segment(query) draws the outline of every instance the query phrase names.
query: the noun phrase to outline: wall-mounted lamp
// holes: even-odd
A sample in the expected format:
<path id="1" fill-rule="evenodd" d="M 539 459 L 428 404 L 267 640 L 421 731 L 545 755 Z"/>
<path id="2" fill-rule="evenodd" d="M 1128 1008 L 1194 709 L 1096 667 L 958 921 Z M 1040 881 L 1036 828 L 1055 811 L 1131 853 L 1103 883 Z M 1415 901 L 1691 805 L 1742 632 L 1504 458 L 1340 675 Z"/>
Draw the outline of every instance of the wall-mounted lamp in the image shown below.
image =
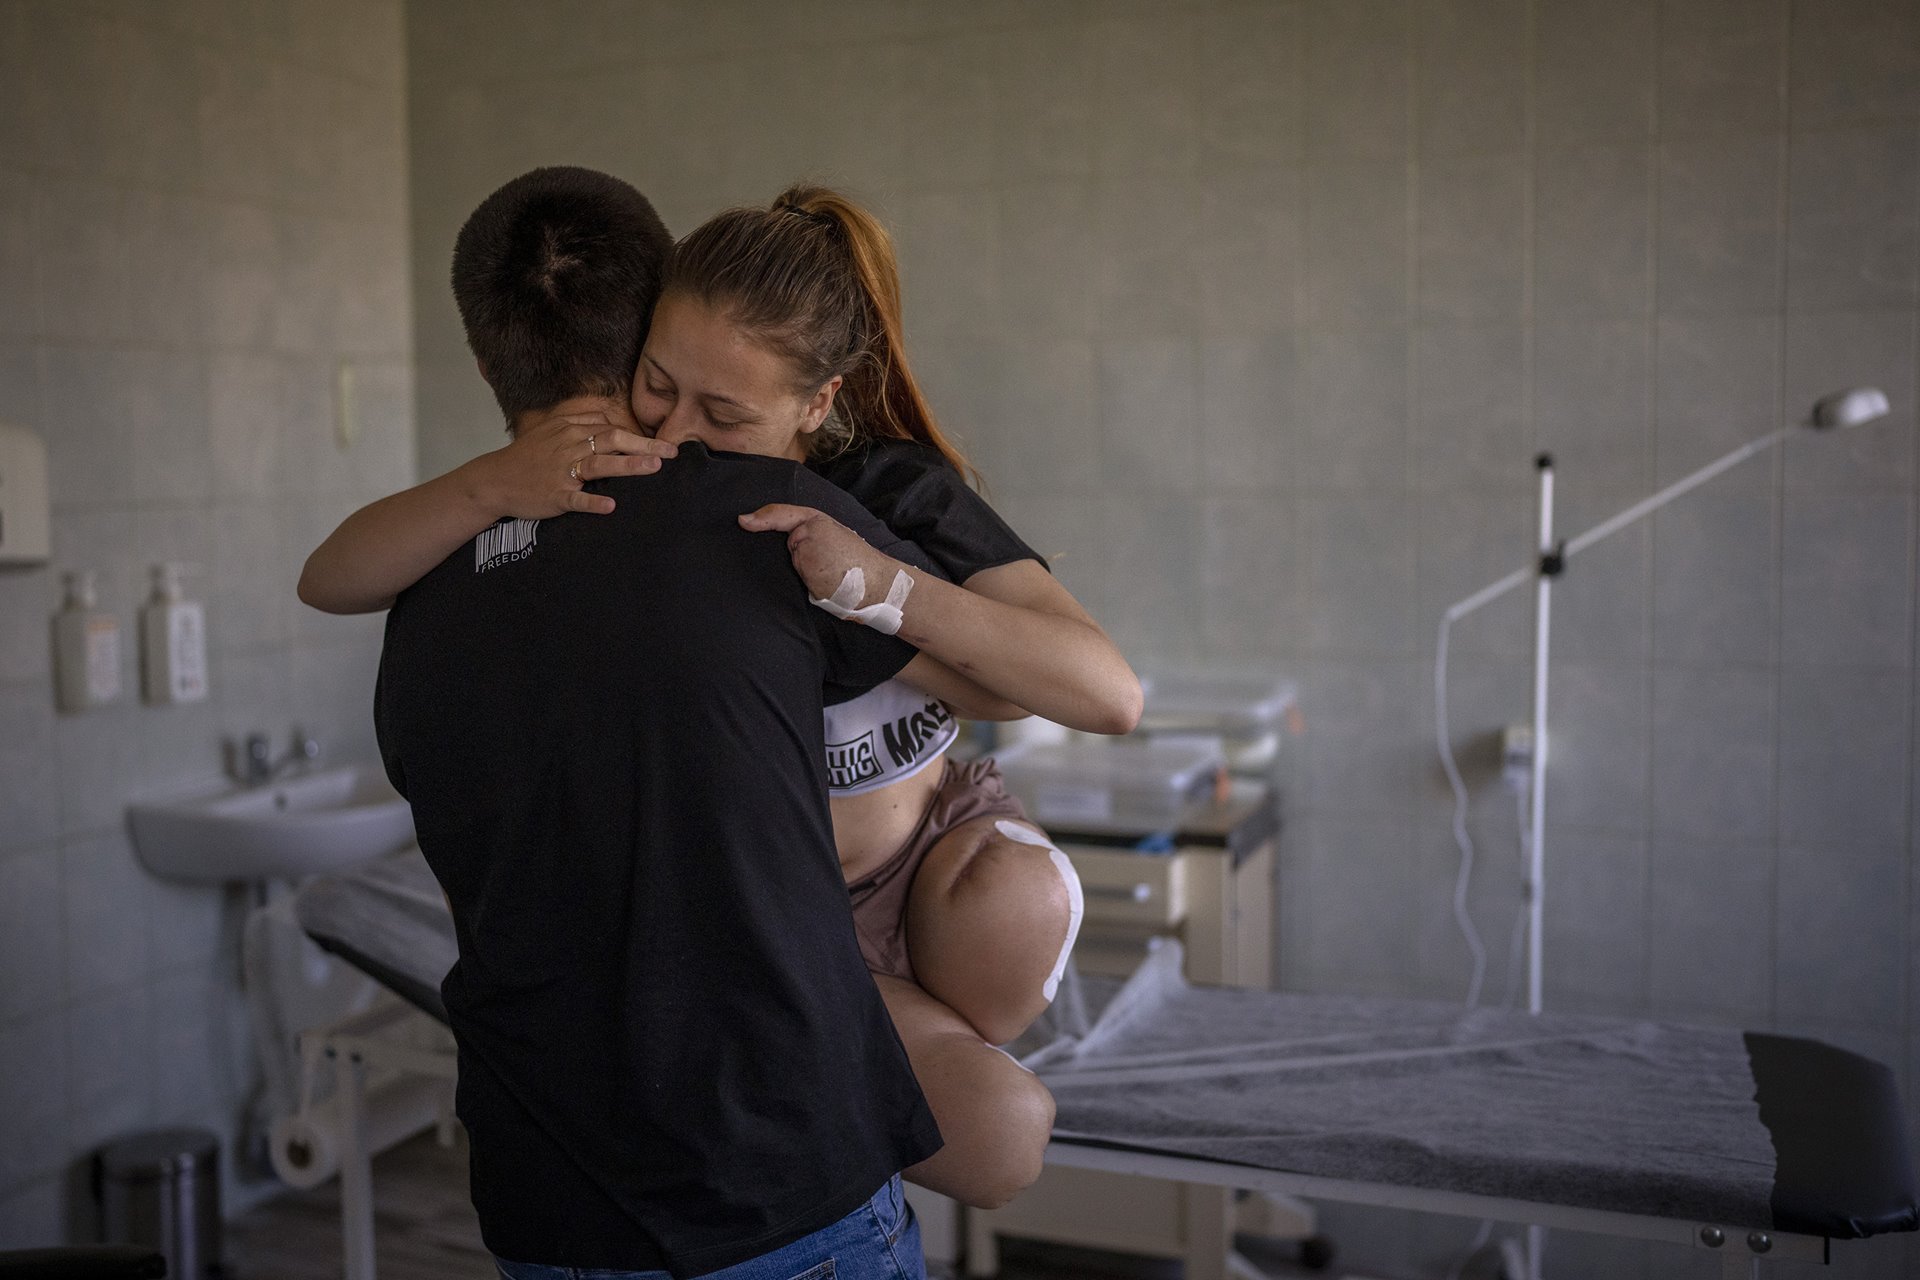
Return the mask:
<path id="1" fill-rule="evenodd" d="M 1527 987 L 1529 1012 L 1541 1013 L 1543 956 L 1546 759 L 1552 744 L 1547 732 L 1550 623 L 1553 584 L 1575 555 L 1774 445 L 1796 430 L 1828 431 L 1859 426 L 1885 418 L 1891 406 L 1883 391 L 1869 387 L 1844 390 L 1819 398 L 1805 422 L 1783 427 L 1744 445 L 1568 541 L 1556 541 L 1554 530 L 1554 463 L 1548 454 L 1536 459 L 1539 478 L 1539 537 L 1535 561 L 1448 607 L 1440 624 L 1436 656 L 1435 693 L 1440 752 L 1456 801 L 1454 830 L 1463 852 L 1462 890 L 1455 895 L 1455 910 L 1475 953 L 1474 993 L 1478 992 L 1485 955 L 1464 913 L 1464 876 L 1471 847 L 1465 831 L 1465 788 L 1452 757 L 1446 714 L 1446 655 L 1451 624 L 1531 580 L 1536 584 L 1537 598 L 1534 655 L 1533 726 L 1529 789 L 1526 900 L 1528 918 Z"/>

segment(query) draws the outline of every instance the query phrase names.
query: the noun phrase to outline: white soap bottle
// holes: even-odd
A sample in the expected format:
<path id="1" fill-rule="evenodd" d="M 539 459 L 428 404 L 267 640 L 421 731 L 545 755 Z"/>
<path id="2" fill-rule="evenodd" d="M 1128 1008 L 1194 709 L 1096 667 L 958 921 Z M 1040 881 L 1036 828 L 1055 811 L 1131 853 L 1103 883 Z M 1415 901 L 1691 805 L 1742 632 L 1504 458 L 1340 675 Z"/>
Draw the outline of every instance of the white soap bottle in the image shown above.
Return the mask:
<path id="1" fill-rule="evenodd" d="M 54 622 L 57 703 L 61 711 L 78 712 L 116 702 L 121 692 L 120 624 L 118 618 L 97 608 L 94 572 L 88 570 L 65 573 L 66 599 Z"/>
<path id="2" fill-rule="evenodd" d="M 183 598 L 180 579 L 188 567 L 174 561 L 153 565 L 153 595 L 141 614 L 144 698 L 151 705 L 165 705 L 205 700 L 209 692 L 204 605 Z"/>

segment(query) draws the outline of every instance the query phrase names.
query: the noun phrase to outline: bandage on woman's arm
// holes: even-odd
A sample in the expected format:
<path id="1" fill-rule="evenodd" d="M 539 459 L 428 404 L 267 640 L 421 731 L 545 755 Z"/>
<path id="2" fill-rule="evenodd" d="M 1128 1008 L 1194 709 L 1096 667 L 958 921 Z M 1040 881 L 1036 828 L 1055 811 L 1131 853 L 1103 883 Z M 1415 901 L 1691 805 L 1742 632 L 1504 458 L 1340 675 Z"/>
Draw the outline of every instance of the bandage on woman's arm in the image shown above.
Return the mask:
<path id="1" fill-rule="evenodd" d="M 796 570 L 817 603 L 832 602 L 837 616 L 885 622 L 891 632 L 992 693 L 1031 712 L 1083 731 L 1113 734 L 1129 732 L 1138 720 L 1143 699 L 1138 679 L 1106 634 L 1042 566 L 1029 560 L 977 572 L 960 588 L 876 550 L 846 526 L 815 508 L 774 503 L 739 518 L 750 531 L 785 533 Z"/>

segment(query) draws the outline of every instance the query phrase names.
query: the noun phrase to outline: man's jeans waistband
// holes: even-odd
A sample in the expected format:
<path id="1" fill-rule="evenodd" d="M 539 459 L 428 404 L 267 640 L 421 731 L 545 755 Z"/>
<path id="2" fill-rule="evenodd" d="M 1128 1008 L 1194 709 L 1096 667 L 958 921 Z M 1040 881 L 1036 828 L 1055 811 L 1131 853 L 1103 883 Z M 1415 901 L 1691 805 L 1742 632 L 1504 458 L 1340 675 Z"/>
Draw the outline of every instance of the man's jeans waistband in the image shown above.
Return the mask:
<path id="1" fill-rule="evenodd" d="M 836 1223 L 781 1248 L 708 1275 L 701 1280 L 926 1280 L 918 1219 L 904 1197 L 901 1180 L 896 1173 L 865 1204 Z M 503 1280 L 672 1280 L 666 1271 L 617 1271 L 560 1267 L 495 1259 Z"/>

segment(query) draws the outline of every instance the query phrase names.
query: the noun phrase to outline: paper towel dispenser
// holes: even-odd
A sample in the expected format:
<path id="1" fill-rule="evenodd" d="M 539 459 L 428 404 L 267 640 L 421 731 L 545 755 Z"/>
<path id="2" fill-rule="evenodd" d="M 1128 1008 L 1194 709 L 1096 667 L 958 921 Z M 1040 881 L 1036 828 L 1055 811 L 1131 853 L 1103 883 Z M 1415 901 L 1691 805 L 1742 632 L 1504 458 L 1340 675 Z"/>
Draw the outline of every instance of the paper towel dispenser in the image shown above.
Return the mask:
<path id="1" fill-rule="evenodd" d="M 0 565 L 34 565 L 46 562 L 50 555 L 50 504 L 46 447 L 41 439 L 26 428 L 0 423 Z"/>

